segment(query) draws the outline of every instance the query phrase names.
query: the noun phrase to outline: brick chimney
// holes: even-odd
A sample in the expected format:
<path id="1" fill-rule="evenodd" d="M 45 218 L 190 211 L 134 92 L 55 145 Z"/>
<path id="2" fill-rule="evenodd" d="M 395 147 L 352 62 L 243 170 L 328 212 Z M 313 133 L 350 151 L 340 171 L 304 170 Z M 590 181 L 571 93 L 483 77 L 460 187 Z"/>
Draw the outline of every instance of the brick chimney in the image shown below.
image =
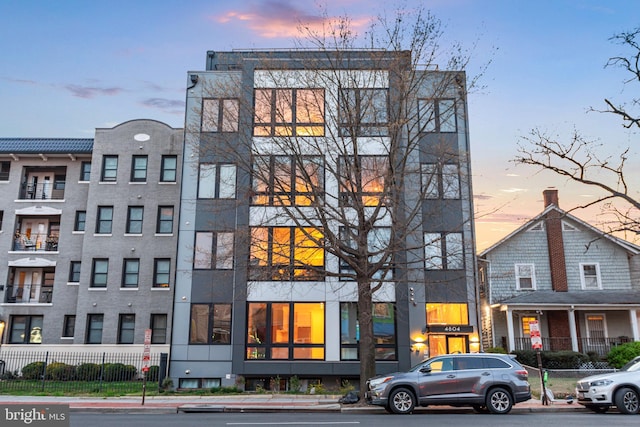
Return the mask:
<path id="1" fill-rule="evenodd" d="M 551 273 L 552 289 L 557 292 L 568 292 L 568 286 L 562 227 L 562 219 L 563 213 L 551 209 L 545 216 L 550 269 Z M 543 193 L 545 209 L 552 204 L 557 207 L 559 202 L 557 189 L 545 189 Z"/>

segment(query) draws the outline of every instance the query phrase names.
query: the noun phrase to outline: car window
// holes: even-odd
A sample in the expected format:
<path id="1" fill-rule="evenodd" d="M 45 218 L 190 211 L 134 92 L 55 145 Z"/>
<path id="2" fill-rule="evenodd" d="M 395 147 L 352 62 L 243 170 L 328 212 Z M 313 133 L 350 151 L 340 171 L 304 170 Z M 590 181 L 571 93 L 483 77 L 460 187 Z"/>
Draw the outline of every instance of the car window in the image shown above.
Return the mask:
<path id="1" fill-rule="evenodd" d="M 456 370 L 480 369 L 484 368 L 483 367 L 483 363 L 481 358 L 473 357 L 461 357 L 456 359 Z"/>
<path id="2" fill-rule="evenodd" d="M 488 358 L 483 358 L 484 367 L 487 368 L 504 368 L 502 369 L 510 368 L 509 364 L 503 360 L 493 357 L 486 357 Z"/>
<path id="3" fill-rule="evenodd" d="M 429 365 L 432 373 L 433 372 L 452 371 L 453 369 L 453 362 L 452 358 L 443 358 L 432 361 Z"/>

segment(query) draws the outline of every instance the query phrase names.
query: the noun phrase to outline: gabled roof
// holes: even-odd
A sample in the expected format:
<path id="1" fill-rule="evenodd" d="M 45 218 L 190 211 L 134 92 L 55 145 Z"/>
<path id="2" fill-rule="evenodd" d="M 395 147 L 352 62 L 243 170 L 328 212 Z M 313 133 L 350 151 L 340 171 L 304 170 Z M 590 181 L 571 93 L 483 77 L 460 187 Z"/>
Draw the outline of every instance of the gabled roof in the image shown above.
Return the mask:
<path id="1" fill-rule="evenodd" d="M 548 290 L 542 291 L 534 291 L 530 292 L 500 301 L 499 304 L 504 305 L 572 305 L 576 306 L 585 305 L 600 305 L 607 304 L 614 305 L 618 304 L 635 305 L 640 304 L 640 291 L 634 290 L 589 290 L 579 291 L 559 292 Z"/>
<path id="2" fill-rule="evenodd" d="M 640 254 L 640 246 L 634 244 L 606 233 L 599 229 L 559 208 L 555 204 L 550 204 L 547 208 L 538 215 L 524 224 L 508 235 L 480 253 L 478 257 L 483 257 L 487 254 L 507 241 L 516 235 L 528 229 L 535 223 L 543 219 L 550 211 L 554 210 L 558 212 L 564 217 L 580 224 L 602 238 L 606 239 L 619 246 L 625 250 L 633 254 Z"/>
<path id="3" fill-rule="evenodd" d="M 0 138 L 0 154 L 53 154 L 55 153 L 66 154 L 70 153 L 75 154 L 92 154 L 94 138 Z"/>

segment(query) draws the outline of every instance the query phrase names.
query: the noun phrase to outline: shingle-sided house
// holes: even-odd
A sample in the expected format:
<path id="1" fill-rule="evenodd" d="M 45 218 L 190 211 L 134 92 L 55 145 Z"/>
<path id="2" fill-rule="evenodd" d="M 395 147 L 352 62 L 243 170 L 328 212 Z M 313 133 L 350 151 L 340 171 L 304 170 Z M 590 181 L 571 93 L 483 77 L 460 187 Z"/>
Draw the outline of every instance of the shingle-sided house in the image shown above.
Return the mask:
<path id="1" fill-rule="evenodd" d="M 557 189 L 548 189 L 543 192 L 545 210 L 512 233 L 479 254 L 480 274 L 483 310 L 483 347 L 500 346 L 509 351 L 531 349 L 530 322 L 538 321 L 544 350 L 571 350 L 585 353 L 594 352 L 604 357 L 613 346 L 624 342 L 640 340 L 640 247 L 605 233 L 559 208 Z"/>

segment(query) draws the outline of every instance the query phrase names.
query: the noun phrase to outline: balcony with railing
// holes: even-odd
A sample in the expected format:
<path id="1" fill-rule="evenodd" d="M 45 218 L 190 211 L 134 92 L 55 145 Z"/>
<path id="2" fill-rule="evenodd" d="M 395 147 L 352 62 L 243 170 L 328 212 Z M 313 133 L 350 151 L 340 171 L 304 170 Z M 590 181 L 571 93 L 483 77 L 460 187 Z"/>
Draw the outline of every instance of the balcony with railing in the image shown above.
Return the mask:
<path id="1" fill-rule="evenodd" d="M 4 302 L 12 304 L 44 304 L 52 302 L 53 285 L 37 284 L 14 284 L 5 286 L 5 295 Z"/>
<path id="2" fill-rule="evenodd" d="M 14 235 L 14 241 L 12 249 L 13 251 L 44 252 L 58 252 L 58 234 L 37 233 L 33 233 L 28 236 L 18 232 Z"/>
<path id="3" fill-rule="evenodd" d="M 20 189 L 19 200 L 60 200 L 64 199 L 66 179 L 66 167 L 33 167 L 29 166 L 24 168 Z"/>

